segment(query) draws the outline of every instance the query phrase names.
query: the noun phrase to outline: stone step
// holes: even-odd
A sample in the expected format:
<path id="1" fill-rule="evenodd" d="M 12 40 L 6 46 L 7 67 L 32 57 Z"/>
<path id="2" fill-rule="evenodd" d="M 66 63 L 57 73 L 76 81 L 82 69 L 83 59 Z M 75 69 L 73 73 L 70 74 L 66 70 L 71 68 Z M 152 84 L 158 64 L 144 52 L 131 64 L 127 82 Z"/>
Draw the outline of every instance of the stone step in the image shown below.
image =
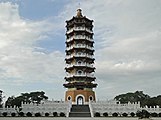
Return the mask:
<path id="1" fill-rule="evenodd" d="M 69 117 L 91 117 L 90 110 L 88 105 L 72 105 L 71 112 L 69 113 Z"/>
<path id="2" fill-rule="evenodd" d="M 87 105 L 78 105 L 80 106 L 76 105 L 73 105 L 71 109 L 71 112 L 90 112 L 89 106 Z"/>
<path id="3" fill-rule="evenodd" d="M 89 113 L 82 113 L 78 112 L 80 113 L 69 113 L 69 117 L 91 117 L 91 114 Z"/>

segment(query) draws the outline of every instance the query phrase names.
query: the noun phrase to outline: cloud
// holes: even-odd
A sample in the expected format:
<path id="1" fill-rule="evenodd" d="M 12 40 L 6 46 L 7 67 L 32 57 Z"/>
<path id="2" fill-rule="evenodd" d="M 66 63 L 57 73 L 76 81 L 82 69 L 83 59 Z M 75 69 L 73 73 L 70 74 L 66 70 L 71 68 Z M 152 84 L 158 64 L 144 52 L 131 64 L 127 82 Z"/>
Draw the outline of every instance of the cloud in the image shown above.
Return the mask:
<path id="1" fill-rule="evenodd" d="M 11 90 L 13 95 L 17 92 L 20 93 L 16 88 L 14 92 L 13 92 L 10 86 L 15 86 L 19 87 L 24 91 L 28 92 L 27 90 L 32 90 L 37 89 L 36 86 L 31 87 L 33 88 L 28 89 L 27 87 L 37 83 L 41 84 L 45 83 L 46 84 L 51 83 L 56 87 L 56 83 L 62 84 L 60 79 L 63 79 L 64 71 L 64 54 L 59 51 L 53 51 L 49 53 L 45 53 L 45 49 L 41 48 L 41 46 L 38 46 L 37 42 L 41 40 L 45 40 L 52 31 L 54 29 L 54 25 L 51 25 L 49 21 L 46 19 L 47 20 L 34 21 L 21 18 L 19 14 L 19 8 L 17 4 L 13 4 L 9 2 L 3 3 L 4 2 L 0 3 L 0 39 L 0 75 L 1 89 L 4 89 L 5 92 L 9 92 L 10 94 Z"/>
<path id="2" fill-rule="evenodd" d="M 97 89 L 97 94 L 99 98 L 109 97 L 110 98 L 120 93 L 124 93 L 129 91 L 142 90 L 152 95 L 156 95 L 160 93 L 159 89 L 161 76 L 160 74 L 161 70 L 161 52 L 160 54 L 161 48 L 160 46 L 161 42 L 161 26 L 160 22 L 161 18 L 160 12 L 161 8 L 159 7 L 161 3 L 160 1 L 155 1 L 155 2 L 151 0 L 147 2 L 146 0 L 138 1 L 133 0 L 129 1 L 120 0 L 116 1 L 110 0 L 104 0 L 100 1 L 85 1 L 81 3 L 84 14 L 94 20 L 95 45 L 96 53 L 95 51 L 96 63 L 96 73 L 97 81 L 99 85 Z M 101 94 L 103 91 L 107 91 L 109 93 L 107 95 Z"/>

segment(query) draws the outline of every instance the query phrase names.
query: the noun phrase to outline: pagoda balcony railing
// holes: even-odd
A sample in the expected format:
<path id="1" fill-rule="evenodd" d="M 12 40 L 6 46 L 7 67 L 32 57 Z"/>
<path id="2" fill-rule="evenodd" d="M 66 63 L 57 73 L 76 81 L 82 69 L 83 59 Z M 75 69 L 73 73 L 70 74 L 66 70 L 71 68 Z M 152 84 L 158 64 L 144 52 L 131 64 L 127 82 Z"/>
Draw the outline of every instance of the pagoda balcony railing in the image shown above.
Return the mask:
<path id="1" fill-rule="evenodd" d="M 65 67 L 68 68 L 75 66 L 85 66 L 93 68 L 94 66 L 91 64 L 84 63 L 80 64 L 69 64 Z"/>
<path id="2" fill-rule="evenodd" d="M 73 30 L 76 31 L 84 31 L 84 30 L 90 33 L 93 33 L 93 31 L 87 28 L 83 27 L 74 27 L 68 30 L 67 31 L 66 33 L 68 34 L 72 32 Z"/>
<path id="3" fill-rule="evenodd" d="M 84 35 L 76 35 L 75 34 L 74 39 L 86 39 L 86 36 Z"/>
<path id="4" fill-rule="evenodd" d="M 93 60 L 93 55 L 83 54 L 71 54 L 73 55 L 68 55 L 67 54 L 66 59 L 69 59 L 75 57 L 85 57 L 92 58 Z"/>
<path id="5" fill-rule="evenodd" d="M 67 42 L 69 42 L 73 40 L 74 38 L 76 40 L 85 39 L 89 41 L 93 41 L 93 39 L 87 36 L 83 35 L 76 35 L 72 36 L 66 39 Z"/>
<path id="6" fill-rule="evenodd" d="M 89 77 L 94 78 L 96 77 L 92 74 L 79 74 L 75 73 L 77 74 L 70 74 L 66 76 L 66 78 L 75 77 Z"/>
<path id="7" fill-rule="evenodd" d="M 91 47 L 87 45 L 72 45 L 74 46 L 67 47 L 66 50 L 70 50 L 74 48 L 86 48 L 92 50 L 94 50 L 93 47 Z"/>

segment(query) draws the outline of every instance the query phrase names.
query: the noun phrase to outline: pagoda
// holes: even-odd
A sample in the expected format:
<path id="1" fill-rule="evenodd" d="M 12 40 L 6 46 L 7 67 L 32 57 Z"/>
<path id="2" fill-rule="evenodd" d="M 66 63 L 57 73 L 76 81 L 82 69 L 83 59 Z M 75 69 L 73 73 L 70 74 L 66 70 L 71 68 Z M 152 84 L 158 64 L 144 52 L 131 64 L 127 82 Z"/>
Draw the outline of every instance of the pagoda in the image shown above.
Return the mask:
<path id="1" fill-rule="evenodd" d="M 92 89 L 97 87 L 97 83 L 96 85 L 95 80 L 96 79 L 94 75 L 95 70 L 94 63 L 94 50 L 93 31 L 93 20 L 88 19 L 87 17 L 82 15 L 82 10 L 78 8 L 77 13 L 75 17 L 74 15 L 72 19 L 66 21 L 66 52 L 66 57 L 65 59 L 66 65 L 65 69 L 67 74 L 65 78 L 66 82 L 63 86 L 68 89 L 67 90 L 65 96 L 65 101 L 72 101 L 72 104 L 82 105 L 84 104 L 88 104 L 90 100 L 91 101 L 96 101 L 95 94 L 94 90 Z"/>

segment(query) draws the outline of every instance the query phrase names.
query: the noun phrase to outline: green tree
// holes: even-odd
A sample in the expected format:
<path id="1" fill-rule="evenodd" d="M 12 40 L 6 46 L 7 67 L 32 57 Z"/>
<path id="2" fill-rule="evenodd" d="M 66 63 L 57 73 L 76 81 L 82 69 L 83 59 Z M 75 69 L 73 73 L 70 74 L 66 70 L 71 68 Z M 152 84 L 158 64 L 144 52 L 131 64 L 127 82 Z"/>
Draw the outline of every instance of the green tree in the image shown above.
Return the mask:
<path id="1" fill-rule="evenodd" d="M 3 102 L 2 92 L 4 91 L 0 90 L 0 107 L 1 109 L 3 105 L 2 101 Z"/>
<path id="2" fill-rule="evenodd" d="M 21 93 L 21 95 L 16 97 L 14 96 L 9 97 L 6 102 L 5 104 L 6 108 L 7 106 L 10 107 L 16 106 L 17 107 L 21 107 L 21 103 L 23 102 L 32 103 L 41 104 L 39 103 L 43 100 L 49 99 L 47 98 L 49 97 L 45 96 L 45 92 L 41 91 L 42 92 L 37 92 L 25 93 Z"/>
<path id="3" fill-rule="evenodd" d="M 143 93 L 143 91 L 137 91 L 134 93 L 128 93 L 119 95 L 114 98 L 115 99 L 119 101 L 121 101 L 119 102 L 124 104 L 130 102 L 136 102 L 140 101 L 141 102 L 141 106 L 145 106 L 145 100 L 146 102 L 149 98 L 150 100 L 150 96 L 146 94 Z"/>
<path id="4" fill-rule="evenodd" d="M 5 107 L 9 106 L 7 107 L 13 107 L 14 105 L 14 103 L 15 97 L 13 96 L 9 97 L 8 97 L 7 101 L 5 103 Z"/>

